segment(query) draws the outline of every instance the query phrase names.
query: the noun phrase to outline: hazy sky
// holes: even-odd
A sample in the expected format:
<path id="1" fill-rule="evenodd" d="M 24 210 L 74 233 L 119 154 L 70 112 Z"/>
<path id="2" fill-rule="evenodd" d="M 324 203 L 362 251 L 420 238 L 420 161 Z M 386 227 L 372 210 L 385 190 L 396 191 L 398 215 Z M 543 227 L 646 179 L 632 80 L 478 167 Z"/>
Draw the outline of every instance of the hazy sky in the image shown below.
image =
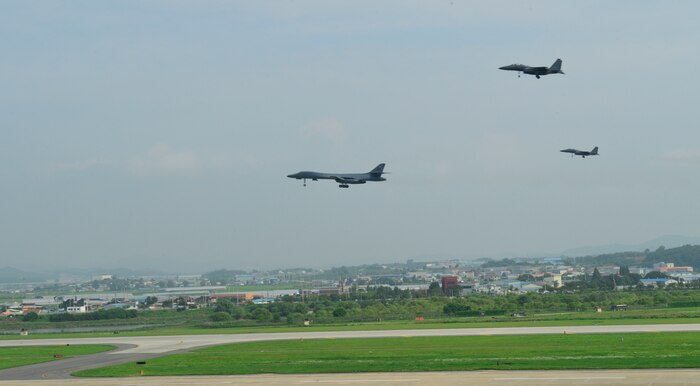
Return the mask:
<path id="1" fill-rule="evenodd" d="M 641 242 L 664 234 L 700 235 L 700 127 L 699 123 L 700 3 L 695 1 L 236 1 L 20 1 L 0 1 L 0 267 L 153 267 L 167 271 L 314 266 L 400 261 L 427 256 L 466 258 L 554 253 L 582 245 Z M 285 175 L 302 170 L 364 172 L 385 161 L 388 181 L 340 189 L 331 181 L 312 182 L 306 187 Z M 562 57 L 564 74 L 535 78 L 497 69 L 506 64 L 548 65 Z M 558 150 L 569 147 L 589 149 L 600 146 L 600 157 L 572 158 Z"/>

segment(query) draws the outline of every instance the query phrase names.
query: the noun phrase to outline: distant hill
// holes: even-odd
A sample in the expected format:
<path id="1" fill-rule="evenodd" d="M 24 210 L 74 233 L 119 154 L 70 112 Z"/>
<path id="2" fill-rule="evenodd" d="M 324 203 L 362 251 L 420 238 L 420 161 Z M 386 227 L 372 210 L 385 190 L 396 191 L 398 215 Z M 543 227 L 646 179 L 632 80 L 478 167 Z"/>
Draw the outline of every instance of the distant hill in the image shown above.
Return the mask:
<path id="1" fill-rule="evenodd" d="M 688 245 L 696 245 L 700 244 L 700 237 L 692 237 L 676 235 L 665 235 L 643 243 L 637 244 L 613 244 L 598 246 L 588 246 L 569 249 L 561 253 L 561 255 L 570 257 L 587 256 L 592 256 L 632 251 L 644 251 L 648 249 L 654 252 L 659 246 L 663 246 L 667 248 L 673 248 Z"/>
<path id="2" fill-rule="evenodd" d="M 20 270 L 12 267 L 5 267 L 0 270 L 0 283 L 29 283 L 44 282 L 51 279 L 52 275 L 44 273 L 38 272 L 33 272 Z"/>
<path id="3" fill-rule="evenodd" d="M 653 252 L 650 252 L 646 257 L 646 261 L 651 263 L 662 261 L 668 263 L 673 263 L 677 266 L 692 266 L 696 271 L 700 269 L 700 245 L 685 245 L 677 248 L 660 248 Z"/>
<path id="4" fill-rule="evenodd" d="M 99 271 L 93 270 L 92 274 L 103 274 L 101 273 L 111 274 L 117 277 L 123 278 L 128 277 L 156 276 L 165 276 L 167 273 L 154 269 L 141 269 L 119 268 L 115 268 L 113 269 L 101 270 Z"/>
<path id="5" fill-rule="evenodd" d="M 582 264 L 588 266 L 613 265 L 624 265 L 628 266 L 643 265 L 649 266 L 655 263 L 663 262 L 668 263 L 673 263 L 677 266 L 692 266 L 696 271 L 700 270 L 700 245 L 685 245 L 674 248 L 669 248 L 659 247 L 653 251 L 645 252 L 623 252 L 597 255 L 593 255 L 577 257 L 573 259 L 577 264 Z"/>
<path id="6" fill-rule="evenodd" d="M 149 276 L 165 276 L 169 275 L 160 271 L 152 269 L 105 268 L 104 269 L 92 268 L 46 268 L 41 272 L 37 272 L 10 267 L 5 267 L 0 270 L 0 283 L 39 283 L 49 281 L 71 279 L 88 280 L 97 275 L 109 274 L 121 278 L 129 278 Z"/>

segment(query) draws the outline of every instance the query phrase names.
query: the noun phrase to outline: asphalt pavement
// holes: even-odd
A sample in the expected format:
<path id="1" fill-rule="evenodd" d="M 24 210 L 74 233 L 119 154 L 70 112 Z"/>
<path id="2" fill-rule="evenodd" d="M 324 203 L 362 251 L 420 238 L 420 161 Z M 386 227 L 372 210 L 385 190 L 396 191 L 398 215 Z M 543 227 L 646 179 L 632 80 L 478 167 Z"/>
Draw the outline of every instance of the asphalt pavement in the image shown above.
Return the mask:
<path id="1" fill-rule="evenodd" d="M 0 347 L 18 346 L 96 344 L 112 344 L 118 347 L 113 351 L 9 369 L 0 371 L 0 382 L 17 381 L 27 384 L 46 380 L 76 383 L 84 381 L 70 376 L 75 371 L 135 361 L 187 351 L 195 348 L 215 345 L 257 341 L 311 339 L 368 338 L 392 337 L 505 335 L 659 332 L 700 332 L 700 324 L 651 324 L 647 325 L 582 326 L 436 329 L 352 331 L 297 332 L 240 334 L 217 334 L 197 335 L 82 338 L 34 339 L 0 340 Z M 420 373 L 407 373 L 412 375 L 397 383 L 392 378 L 400 373 L 392 373 L 384 380 L 384 376 L 373 375 L 371 379 L 355 379 L 358 375 L 337 374 L 333 375 L 299 375 L 299 379 L 289 376 L 269 376 L 263 381 L 253 376 L 211 377 L 166 377 L 160 381 L 161 377 L 140 377 L 137 383 L 128 383 L 129 378 L 105 380 L 101 379 L 90 379 L 91 384 L 119 385 L 124 384 L 141 384 L 147 380 L 153 384 L 178 384 L 183 379 L 196 379 L 208 383 L 207 378 L 218 384 L 257 384 L 268 384 L 313 383 L 320 379 L 322 384 L 355 384 L 360 383 L 411 384 L 407 379 L 428 380 Z M 658 373 L 683 374 L 681 378 L 636 377 L 638 369 L 630 373 L 625 373 L 624 378 L 606 379 L 598 377 L 577 379 L 573 374 L 568 380 L 558 379 L 560 384 L 700 384 L 700 371 L 690 370 L 653 370 L 649 375 Z M 454 377 L 455 372 L 433 373 L 450 384 L 488 384 L 496 379 L 485 375 L 495 373 L 491 372 L 457 372 L 471 377 L 467 383 L 463 377 L 461 383 Z M 546 371 L 534 378 L 526 377 L 509 379 L 507 384 L 531 384 L 536 377 L 538 384 L 548 384 L 552 371 Z M 668 383 L 629 383 L 646 381 L 650 379 Z M 527 375 L 532 372 L 509 371 L 504 374 L 523 373 Z M 682 379 L 682 383 L 669 383 L 678 379 Z M 581 374 L 580 370 L 566 373 Z M 109 381 L 117 383 L 101 383 Z"/>

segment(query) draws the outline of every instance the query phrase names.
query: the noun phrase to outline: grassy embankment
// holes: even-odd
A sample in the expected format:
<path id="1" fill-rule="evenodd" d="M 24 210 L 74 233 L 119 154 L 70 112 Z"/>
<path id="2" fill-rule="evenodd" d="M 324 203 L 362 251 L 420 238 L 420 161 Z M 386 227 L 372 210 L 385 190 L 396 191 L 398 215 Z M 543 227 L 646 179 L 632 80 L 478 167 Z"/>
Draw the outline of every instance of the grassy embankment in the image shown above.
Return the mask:
<path id="1" fill-rule="evenodd" d="M 16 347 L 3 347 L 0 351 L 0 369 L 3 369 L 57 360 L 78 356 L 98 353 L 114 349 L 116 347 L 109 345 L 72 345 L 68 346 L 63 345 L 59 346 Z M 54 356 L 60 355 L 59 358 Z"/>
<path id="2" fill-rule="evenodd" d="M 697 367 L 700 362 L 700 333 L 636 333 L 632 334 L 608 334 L 437 337 L 303 340 L 233 344 L 200 349 L 189 353 L 149 359 L 144 366 L 133 363 L 79 372 L 75 376 L 137 376 L 142 369 L 146 375 L 202 375 L 280 373 L 316 373 L 479 370 L 496 369 L 530 370 L 539 369 L 608 369 L 631 368 L 684 368 Z"/>
<path id="3" fill-rule="evenodd" d="M 408 320 L 368 322 L 342 322 L 326 324 L 313 324 L 307 327 L 296 325 L 279 324 L 263 325 L 227 323 L 217 324 L 185 323 L 171 326 L 131 331 L 122 331 L 119 336 L 155 336 L 178 335 L 259 333 L 312 331 L 371 330 L 429 329 L 450 328 L 473 328 L 559 326 L 654 324 L 683 324 L 700 323 L 700 311 L 696 308 L 687 308 L 665 309 L 648 309 L 601 313 L 589 312 L 545 313 L 515 318 L 509 316 L 487 317 L 461 317 L 430 319 L 422 321 Z M 66 333 L 32 334 L 28 336 L 10 335 L 0 335 L 0 339 L 28 339 L 97 337 L 116 336 L 111 332 L 90 332 L 88 333 Z M 177 313 L 164 311 L 163 320 L 176 320 L 179 314 L 184 320 L 199 321 L 205 319 L 200 317 L 194 318 L 186 312 Z M 22 327 L 32 330 L 32 323 L 24 323 Z M 151 315 L 152 321 L 157 319 Z M 202 315 L 208 315 L 205 311 Z"/>

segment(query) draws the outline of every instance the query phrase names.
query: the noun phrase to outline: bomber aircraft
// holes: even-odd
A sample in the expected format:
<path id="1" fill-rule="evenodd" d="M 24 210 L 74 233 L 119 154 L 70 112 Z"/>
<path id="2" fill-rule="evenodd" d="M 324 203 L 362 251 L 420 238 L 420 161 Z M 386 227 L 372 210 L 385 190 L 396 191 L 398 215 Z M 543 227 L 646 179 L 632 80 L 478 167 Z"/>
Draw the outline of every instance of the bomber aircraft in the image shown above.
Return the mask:
<path id="1" fill-rule="evenodd" d="M 572 158 L 574 155 L 583 157 L 584 158 L 587 156 L 591 156 L 598 155 L 598 146 L 596 146 L 590 151 L 583 151 L 571 148 L 561 150 L 561 152 L 570 153 L 572 154 Z"/>
<path id="2" fill-rule="evenodd" d="M 535 75 L 538 80 L 542 75 L 555 74 L 565 74 L 561 69 L 562 59 L 557 59 L 552 65 L 551 67 L 541 66 L 543 67 L 534 67 L 521 64 L 513 64 L 504 66 L 498 68 L 502 70 L 515 71 L 526 74 Z M 517 76 L 520 77 L 520 74 Z"/>
<path id="3" fill-rule="evenodd" d="M 382 177 L 382 174 L 388 174 L 383 171 L 385 164 L 381 163 L 369 172 L 365 173 L 354 173 L 350 174 L 344 173 L 323 173 L 311 171 L 303 171 L 293 174 L 288 175 L 289 178 L 302 179 L 304 182 L 304 186 L 306 186 L 306 180 L 310 179 L 315 182 L 319 179 L 331 179 L 339 183 L 339 188 L 349 188 L 349 184 L 363 184 L 369 181 L 385 181 L 386 179 Z"/>

